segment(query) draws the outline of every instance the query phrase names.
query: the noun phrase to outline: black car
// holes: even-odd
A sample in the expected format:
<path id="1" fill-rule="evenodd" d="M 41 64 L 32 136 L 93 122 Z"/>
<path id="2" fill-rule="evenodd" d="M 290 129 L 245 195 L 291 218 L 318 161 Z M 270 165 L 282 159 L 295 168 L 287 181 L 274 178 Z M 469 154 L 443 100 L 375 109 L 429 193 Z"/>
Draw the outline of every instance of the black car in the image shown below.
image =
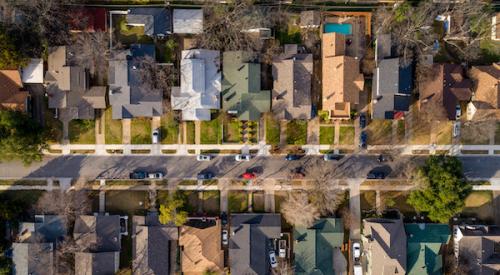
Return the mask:
<path id="1" fill-rule="evenodd" d="M 208 180 L 213 178 L 214 176 L 215 175 L 211 172 L 202 172 L 197 175 L 197 179 L 202 180 Z"/>
<path id="2" fill-rule="evenodd" d="M 287 154 L 285 158 L 285 160 L 291 161 L 294 160 L 299 160 L 300 158 L 300 156 L 295 154 Z"/>
<path id="3" fill-rule="evenodd" d="M 373 172 L 369 172 L 367 176 L 367 179 L 384 179 L 385 177 L 385 173 L 380 171 L 371 171 Z"/>
<path id="4" fill-rule="evenodd" d="M 323 158 L 324 158 L 325 161 L 337 161 L 341 159 L 342 157 L 342 155 L 334 154 L 325 154 Z"/>
<path id="5" fill-rule="evenodd" d="M 361 133 L 360 138 L 360 142 L 359 147 L 363 148 L 367 148 L 367 139 L 368 137 L 366 132 L 364 131 L 362 132 Z"/>
<path id="6" fill-rule="evenodd" d="M 366 126 L 366 116 L 363 112 L 361 115 L 360 113 L 359 120 L 359 124 L 361 129 L 364 129 Z"/>
<path id="7" fill-rule="evenodd" d="M 227 223 L 227 216 L 226 212 L 222 212 L 221 215 L 221 221 L 222 225 L 226 225 Z"/>
<path id="8" fill-rule="evenodd" d="M 137 171 L 130 173 L 129 176 L 130 179 L 145 179 L 147 177 L 147 173 L 143 171 Z"/>

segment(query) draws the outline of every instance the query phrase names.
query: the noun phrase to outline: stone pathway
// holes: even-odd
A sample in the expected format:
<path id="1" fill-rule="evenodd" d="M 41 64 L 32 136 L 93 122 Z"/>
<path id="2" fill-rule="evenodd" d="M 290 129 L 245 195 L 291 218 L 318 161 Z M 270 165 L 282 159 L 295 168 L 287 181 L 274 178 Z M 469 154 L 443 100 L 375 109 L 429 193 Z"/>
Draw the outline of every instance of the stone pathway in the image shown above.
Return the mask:
<path id="1" fill-rule="evenodd" d="M 98 110 L 96 111 L 95 128 L 95 134 L 96 144 L 105 144 L 105 112 Z"/>
<path id="2" fill-rule="evenodd" d="M 308 121 L 307 128 L 307 143 L 310 144 L 319 144 L 320 130 L 320 123 L 319 118 L 318 116 Z"/>
<path id="3" fill-rule="evenodd" d="M 340 143 L 340 121 L 336 120 L 334 124 L 334 143 L 335 145 L 339 145 Z"/>
<path id="4" fill-rule="evenodd" d="M 131 119 L 122 119 L 122 140 L 123 144 L 131 144 Z"/>
<path id="5" fill-rule="evenodd" d="M 69 138 L 69 121 L 62 121 L 62 140 L 62 144 L 68 144 L 70 143 Z"/>

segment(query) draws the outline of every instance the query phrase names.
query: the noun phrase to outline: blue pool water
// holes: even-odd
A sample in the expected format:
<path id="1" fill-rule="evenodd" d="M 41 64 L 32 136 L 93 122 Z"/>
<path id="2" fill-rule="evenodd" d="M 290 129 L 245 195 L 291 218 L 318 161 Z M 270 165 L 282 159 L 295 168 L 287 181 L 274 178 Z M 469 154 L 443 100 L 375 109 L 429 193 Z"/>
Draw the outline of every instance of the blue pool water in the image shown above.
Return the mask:
<path id="1" fill-rule="evenodd" d="M 324 26 L 324 33 L 330 33 L 334 32 L 339 33 L 346 35 L 351 35 L 352 33 L 352 25 L 350 24 L 344 24 L 330 23 L 326 23 Z"/>

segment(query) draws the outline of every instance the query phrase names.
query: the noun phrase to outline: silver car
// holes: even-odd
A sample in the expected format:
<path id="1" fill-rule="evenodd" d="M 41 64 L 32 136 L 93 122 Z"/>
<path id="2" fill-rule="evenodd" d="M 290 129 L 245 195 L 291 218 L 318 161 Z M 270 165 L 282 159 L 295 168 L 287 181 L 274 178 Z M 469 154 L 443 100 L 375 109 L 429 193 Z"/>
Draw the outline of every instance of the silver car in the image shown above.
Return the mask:
<path id="1" fill-rule="evenodd" d="M 224 245 L 228 245 L 228 231 L 224 229 L 223 231 L 222 229 L 222 244 Z"/>
<path id="2" fill-rule="evenodd" d="M 242 154 L 238 154 L 240 155 L 236 155 L 235 158 L 236 161 L 250 161 L 251 157 L 250 155 Z"/>
<path id="3" fill-rule="evenodd" d="M 276 251 L 272 250 L 269 252 L 269 256 L 270 262 L 272 268 L 276 268 L 278 265 L 277 266 L 277 261 L 276 257 L 275 252 Z"/>
<path id="4" fill-rule="evenodd" d="M 197 155 L 196 159 L 198 160 L 196 161 L 210 161 L 212 158 L 212 156 L 208 155 Z"/>

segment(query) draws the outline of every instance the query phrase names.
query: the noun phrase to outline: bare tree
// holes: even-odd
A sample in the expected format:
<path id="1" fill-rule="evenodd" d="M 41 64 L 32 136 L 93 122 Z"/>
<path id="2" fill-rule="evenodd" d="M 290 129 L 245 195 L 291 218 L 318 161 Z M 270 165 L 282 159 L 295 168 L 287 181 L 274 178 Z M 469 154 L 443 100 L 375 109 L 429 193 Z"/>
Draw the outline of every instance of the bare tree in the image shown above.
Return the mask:
<path id="1" fill-rule="evenodd" d="M 36 206 L 38 213 L 45 214 L 50 214 L 59 215 L 66 220 L 67 224 L 71 224 L 75 220 L 77 216 L 89 213 L 91 209 L 91 204 L 86 191 L 82 190 L 71 190 L 67 192 L 61 192 L 57 190 L 44 193 L 39 199 Z"/>
<path id="2" fill-rule="evenodd" d="M 339 181 L 334 181 L 333 171 L 320 162 L 314 162 L 306 168 L 306 173 L 312 180 L 312 188 L 309 192 L 310 199 L 316 206 L 322 215 L 324 216 L 333 214 L 345 200 L 345 191 L 339 185 Z"/>
<path id="3" fill-rule="evenodd" d="M 98 83 L 104 84 L 104 79 L 106 76 L 110 55 L 109 44 L 109 34 L 101 31 L 94 32 L 83 32 L 77 35 L 72 48 L 72 62 L 89 70 L 90 74 L 95 77 Z"/>
<path id="4" fill-rule="evenodd" d="M 314 204 L 310 202 L 308 196 L 306 192 L 301 192 L 297 193 L 289 193 L 287 199 L 283 204 L 281 208 L 281 212 L 286 220 L 291 224 L 295 226 L 299 226 L 310 227 L 320 216 L 319 210 L 317 208 Z"/>

